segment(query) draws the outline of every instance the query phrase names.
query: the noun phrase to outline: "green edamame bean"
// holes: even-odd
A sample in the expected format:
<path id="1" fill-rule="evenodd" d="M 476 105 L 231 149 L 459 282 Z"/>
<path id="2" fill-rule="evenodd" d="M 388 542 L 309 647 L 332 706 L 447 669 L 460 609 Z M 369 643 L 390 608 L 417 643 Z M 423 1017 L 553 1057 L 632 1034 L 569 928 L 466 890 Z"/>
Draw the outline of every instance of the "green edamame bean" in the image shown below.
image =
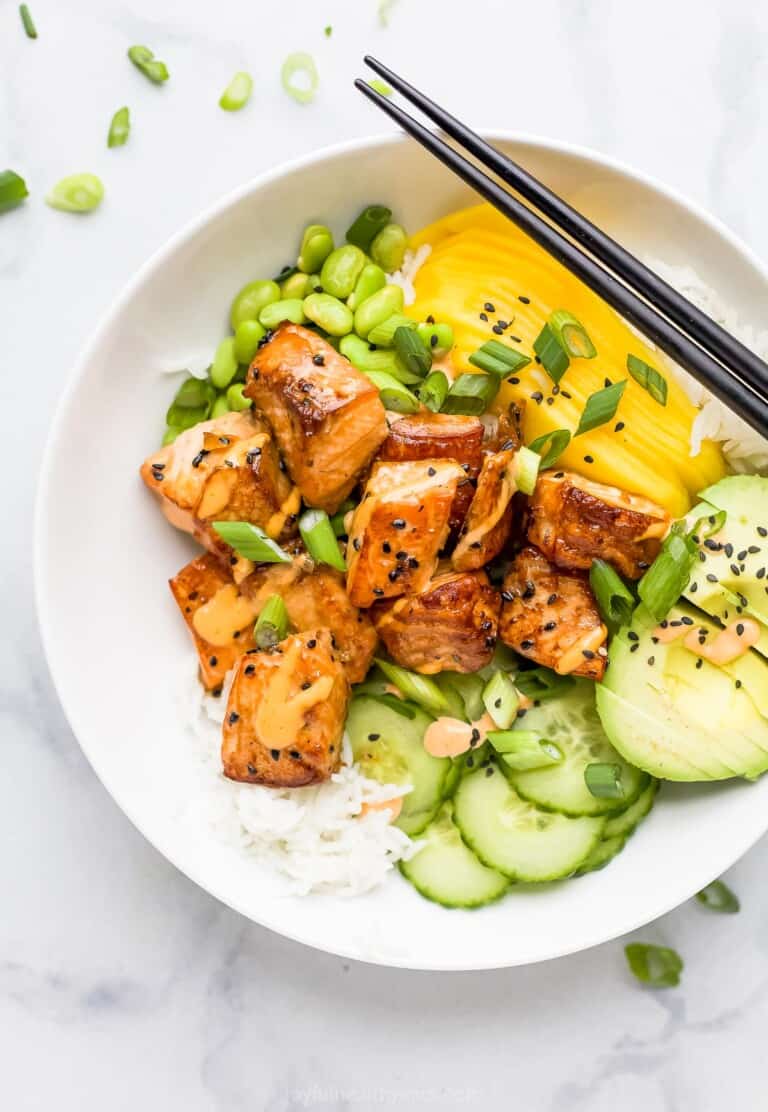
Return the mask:
<path id="1" fill-rule="evenodd" d="M 329 228 L 323 225 L 310 225 L 305 229 L 302 239 L 297 265 L 299 270 L 307 274 L 312 274 L 320 270 L 325 261 L 334 249 L 333 237 Z"/>
<path id="2" fill-rule="evenodd" d="M 394 314 L 402 312 L 404 305 L 404 297 L 402 287 L 392 284 L 388 284 L 367 299 L 356 309 L 354 317 L 354 325 L 356 333 L 366 339 L 371 330 Z"/>
<path id="3" fill-rule="evenodd" d="M 343 302 L 327 293 L 314 293 L 304 299 L 303 305 L 305 313 L 308 319 L 319 325 L 323 330 L 331 335 L 344 336 L 352 331 L 354 320 L 352 311 Z"/>
<path id="4" fill-rule="evenodd" d="M 366 257 L 360 248 L 353 245 L 346 245 L 335 250 L 328 256 L 323 264 L 320 274 L 321 284 L 325 292 L 341 299 L 347 298 L 352 292 L 366 262 Z"/>
<path id="5" fill-rule="evenodd" d="M 234 347 L 235 342 L 234 337 L 227 337 L 219 343 L 209 372 L 211 381 L 218 390 L 223 390 L 230 384 L 238 370 L 238 361 L 235 354 Z"/>
<path id="6" fill-rule="evenodd" d="M 354 289 L 346 301 L 351 310 L 355 310 L 362 302 L 386 285 L 386 276 L 382 268 L 375 264 L 369 263 L 362 268 Z"/>
<path id="7" fill-rule="evenodd" d="M 238 412 L 243 411 L 252 407 L 252 400 L 244 396 L 243 391 L 244 388 L 242 384 L 234 384 L 228 388 L 226 395 L 226 401 L 231 411 Z"/>
<path id="8" fill-rule="evenodd" d="M 260 313 L 265 306 L 280 299 L 281 293 L 277 282 L 270 280 L 258 280 L 246 284 L 238 293 L 232 303 L 230 311 L 230 322 L 234 332 L 242 321 L 258 319 Z"/>
<path id="9" fill-rule="evenodd" d="M 402 266 L 408 242 L 407 234 L 401 225 L 392 223 L 385 226 L 372 241 L 370 249 L 371 258 L 389 274 L 397 270 Z"/>
<path id="10" fill-rule="evenodd" d="M 302 300 L 296 298 L 276 301 L 266 306 L 259 315 L 259 322 L 267 329 L 274 329 L 285 320 L 297 324 L 305 323 L 306 318 L 304 313 Z"/>
<path id="11" fill-rule="evenodd" d="M 266 333 L 265 328 L 256 320 L 248 320 L 242 322 L 235 331 L 234 344 L 234 354 L 238 364 L 250 364 L 255 355 L 259 343 Z"/>
<path id="12" fill-rule="evenodd" d="M 438 357 L 445 354 L 454 346 L 454 335 L 452 327 L 448 324 L 441 323 L 437 324 L 419 323 L 417 327 L 417 331 L 422 340 L 432 353 Z"/>
<path id="13" fill-rule="evenodd" d="M 212 419 L 217 418 L 224 415 L 230 411 L 230 407 L 228 402 L 226 393 L 220 393 L 217 397 L 212 406 L 210 415 Z"/>
<path id="14" fill-rule="evenodd" d="M 314 291 L 310 283 L 310 276 L 303 273 L 299 272 L 284 280 L 281 284 L 281 291 L 282 299 L 302 299 Z"/>

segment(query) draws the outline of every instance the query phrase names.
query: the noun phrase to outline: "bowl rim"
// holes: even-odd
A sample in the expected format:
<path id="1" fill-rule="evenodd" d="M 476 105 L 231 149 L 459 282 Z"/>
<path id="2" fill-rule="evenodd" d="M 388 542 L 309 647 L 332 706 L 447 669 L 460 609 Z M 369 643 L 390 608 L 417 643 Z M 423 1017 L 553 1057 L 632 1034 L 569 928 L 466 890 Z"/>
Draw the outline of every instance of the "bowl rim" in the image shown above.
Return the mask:
<path id="1" fill-rule="evenodd" d="M 68 724 L 93 771 L 113 801 L 147 842 L 182 874 L 215 899 L 257 925 L 318 951 L 369 964 L 433 972 L 470 972 L 539 963 L 574 954 L 621 937 L 661 917 L 693 896 L 697 888 L 671 901 L 667 899 L 617 934 L 612 928 L 596 930 L 591 940 L 557 945 L 538 958 L 453 965 L 361 954 L 341 945 L 332 948 L 303 935 L 301 928 L 288 931 L 269 914 L 258 918 L 197 873 L 191 862 L 179 863 L 173 850 L 164 848 L 165 837 L 150 835 L 134 814 L 132 803 L 124 798 L 118 785 L 110 786 L 96 747 L 86 740 L 78 728 L 78 714 L 58 679 L 47 615 L 50 611 L 45 570 L 49 555 L 43 545 L 44 526 L 61 433 L 82 378 L 93 354 L 134 294 L 157 268 L 220 214 L 278 179 L 335 157 L 378 148 L 395 147 L 413 142 L 405 133 L 380 132 L 321 147 L 284 162 L 238 186 L 198 213 L 162 243 L 136 271 L 102 314 L 91 335 L 80 349 L 55 408 L 47 434 L 37 478 L 33 520 L 33 587 L 35 611 L 45 657 L 52 683 Z M 674 188 L 620 160 L 589 147 L 533 133 L 495 129 L 478 129 L 480 135 L 492 143 L 515 143 L 591 163 L 645 187 L 686 210 L 735 250 L 768 284 L 768 266 L 724 222 Z M 748 851 L 765 830 L 755 833 L 749 829 L 732 864 Z M 720 868 L 709 879 L 718 877 Z"/>

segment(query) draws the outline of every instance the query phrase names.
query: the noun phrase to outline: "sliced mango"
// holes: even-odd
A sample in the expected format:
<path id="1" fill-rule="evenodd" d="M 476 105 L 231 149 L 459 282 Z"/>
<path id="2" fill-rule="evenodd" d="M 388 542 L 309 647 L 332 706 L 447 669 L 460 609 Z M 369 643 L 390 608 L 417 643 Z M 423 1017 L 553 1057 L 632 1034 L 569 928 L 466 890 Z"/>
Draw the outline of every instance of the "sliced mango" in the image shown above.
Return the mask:
<path id="1" fill-rule="evenodd" d="M 663 356 L 641 340 L 609 306 L 488 204 L 457 211 L 422 230 L 411 240 L 414 248 L 428 242 L 433 250 L 415 278 L 416 302 L 407 311 L 421 321 L 430 315 L 453 326 L 456 343 L 452 356 L 456 370 L 473 371 L 467 358 L 488 339 L 498 339 L 532 356 L 532 344 L 552 310 L 567 309 L 582 322 L 599 353 L 593 360 L 573 359 L 554 396 L 550 377 L 535 361 L 518 373 L 518 384 L 504 383 L 496 407 L 513 400 L 527 399 L 524 429 L 526 441 L 560 427 L 575 431 L 588 396 L 606 384 L 629 378 L 614 421 L 572 440 L 559 462 L 592 478 L 653 499 L 677 517 L 688 511 L 697 492 L 727 473 L 721 450 L 707 440 L 696 457 L 690 455 L 690 432 L 697 410 L 665 368 Z M 664 372 L 668 382 L 668 403 L 663 407 L 626 373 L 626 358 L 630 352 Z M 512 323 L 501 337 L 491 329 L 498 319 Z M 486 321 L 480 319 L 487 301 L 494 305 Z"/>

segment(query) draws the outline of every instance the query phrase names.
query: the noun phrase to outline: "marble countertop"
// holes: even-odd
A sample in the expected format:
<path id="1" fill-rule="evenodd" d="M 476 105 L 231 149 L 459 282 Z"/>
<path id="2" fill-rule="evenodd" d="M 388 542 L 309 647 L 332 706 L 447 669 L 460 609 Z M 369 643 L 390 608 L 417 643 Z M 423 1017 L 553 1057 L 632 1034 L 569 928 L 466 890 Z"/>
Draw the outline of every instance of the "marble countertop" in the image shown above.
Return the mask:
<path id="1" fill-rule="evenodd" d="M 758 0 L 647 0 L 641 7 L 609 0 L 540 0 L 527 6 L 503 0 L 397 0 L 387 29 L 379 25 L 376 0 L 289 0 L 269 6 L 257 0 L 31 0 L 40 38 L 31 43 L 21 34 L 15 0 L 0 1 L 0 164 L 23 172 L 33 193 L 23 211 L 0 218 L 0 382 L 6 451 L 6 512 L 0 587 L 5 634 L 0 643 L 3 775 L 0 779 L 4 892 L 0 929 L 0 1034 L 3 1102 L 13 1111 L 166 1109 L 288 1112 L 307 1107 L 357 1112 L 388 1106 L 608 1112 L 764 1107 L 762 1054 L 768 1013 L 768 845 L 763 839 L 727 878 L 743 900 L 740 916 L 717 916 L 687 904 L 638 934 L 676 947 L 687 961 L 681 988 L 653 994 L 627 975 L 621 941 L 542 966 L 462 975 L 418 974 L 347 963 L 280 939 L 219 905 L 166 863 L 133 828 L 98 783 L 63 718 L 42 657 L 32 601 L 30 531 L 36 472 L 50 419 L 75 356 L 97 320 L 139 264 L 184 222 L 243 180 L 304 150 L 383 128 L 350 85 L 364 50 L 379 53 L 477 126 L 520 129 L 585 144 L 636 164 L 697 199 L 768 257 L 768 168 L 759 121 L 768 118 L 768 32 Z M 69 217 L 46 208 L 40 197 L 63 174 L 85 168 L 103 176 L 108 200 L 93 218 Z M 320 95 L 311 107 L 297 107 L 280 89 L 279 68 L 287 52 L 313 52 L 321 75 Z M 167 88 L 150 87 L 125 61 L 125 48 L 146 41 L 173 71 Z M 230 75 L 242 67 L 253 72 L 257 86 L 246 115 L 225 116 L 215 104 Z M 104 142 L 111 113 L 124 102 L 132 107 L 134 130 L 127 148 L 108 152 Z"/>

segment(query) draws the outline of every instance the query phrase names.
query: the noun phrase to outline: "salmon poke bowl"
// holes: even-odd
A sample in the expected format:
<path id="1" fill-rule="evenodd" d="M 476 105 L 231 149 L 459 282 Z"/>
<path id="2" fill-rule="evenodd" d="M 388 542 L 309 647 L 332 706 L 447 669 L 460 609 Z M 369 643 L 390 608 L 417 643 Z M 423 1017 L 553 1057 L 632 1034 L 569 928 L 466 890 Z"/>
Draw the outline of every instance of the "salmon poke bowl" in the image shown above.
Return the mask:
<path id="1" fill-rule="evenodd" d="M 768 739 L 768 444 L 545 252 L 403 139 L 350 144 L 272 173 L 219 205 L 146 265 L 98 331 L 62 404 L 48 451 L 38 509 L 37 600 L 48 659 L 69 719 L 95 768 L 121 806 L 162 852 L 206 888 L 253 919 L 332 953 L 424 968 L 472 968 L 535 961 L 603 941 L 650 920 L 710 882 L 765 830 Z M 613 232 L 668 280 L 764 355 L 768 340 L 752 327 L 767 280 L 747 251 L 715 223 L 651 182 L 589 154 L 535 141 L 503 139 L 500 144 Z M 72 529 L 73 502 L 91 505 L 86 526 Z"/>

